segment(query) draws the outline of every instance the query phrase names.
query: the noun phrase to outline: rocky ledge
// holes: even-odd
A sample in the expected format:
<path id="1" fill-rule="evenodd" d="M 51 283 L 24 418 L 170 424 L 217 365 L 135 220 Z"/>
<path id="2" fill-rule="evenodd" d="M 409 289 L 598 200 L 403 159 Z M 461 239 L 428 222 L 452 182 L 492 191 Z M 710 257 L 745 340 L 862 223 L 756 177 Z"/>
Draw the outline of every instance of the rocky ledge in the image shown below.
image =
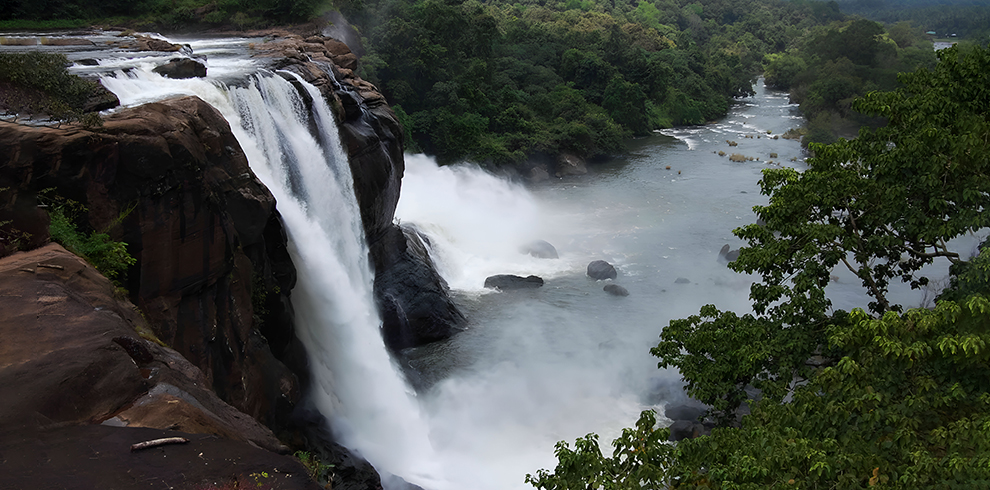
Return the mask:
<path id="1" fill-rule="evenodd" d="M 287 298 L 296 276 L 285 247 L 285 237 L 272 195 L 251 172 L 244 155 L 221 115 L 201 99 L 188 97 L 126 109 L 108 117 L 98 133 L 67 124 L 60 128 L 32 127 L 0 122 L 0 189 L 5 189 L 0 216 L 8 228 L 29 232 L 35 245 L 48 241 L 47 212 L 38 206 L 38 192 L 44 189 L 87 206 L 87 222 L 93 230 L 106 230 L 114 240 L 123 241 L 137 261 L 126 277 L 118 278 L 147 318 L 151 333 L 201 370 L 205 384 L 223 400 L 266 425 L 277 427 L 300 397 L 300 384 L 294 372 L 305 372 L 305 362 L 293 333 Z"/>
<path id="2" fill-rule="evenodd" d="M 281 468 L 283 475 L 295 475 L 272 488 L 314 488 L 299 461 L 276 454 L 287 450 L 268 428 L 216 397 L 202 371 L 177 352 L 155 341 L 151 328 L 134 305 L 118 295 L 116 287 L 83 260 L 53 243 L 45 247 L 0 258 L 0 339 L 0 386 L 4 386 L 4 400 L 0 407 L 0 486 L 7 488 L 61 488 L 70 482 L 77 488 L 109 488 L 148 479 L 174 484 L 194 484 L 202 481 L 251 480 L 251 473 Z M 194 442 L 188 447 L 168 447 L 131 455 L 130 444 L 165 436 L 182 436 Z M 195 461 L 182 472 L 178 466 L 154 462 L 170 457 Z M 90 465 L 79 466 L 80 459 L 90 460 Z M 198 452 L 200 459 L 189 458 Z"/>

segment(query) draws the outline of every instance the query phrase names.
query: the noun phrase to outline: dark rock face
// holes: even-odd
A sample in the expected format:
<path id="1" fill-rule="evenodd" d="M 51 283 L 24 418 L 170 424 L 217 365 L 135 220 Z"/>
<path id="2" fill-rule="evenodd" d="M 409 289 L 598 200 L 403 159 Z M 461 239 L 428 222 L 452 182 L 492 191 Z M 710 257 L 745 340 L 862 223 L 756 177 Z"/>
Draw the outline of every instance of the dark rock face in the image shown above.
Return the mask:
<path id="1" fill-rule="evenodd" d="M 450 298 L 448 286 L 436 272 L 420 238 L 394 224 L 394 216 L 404 170 L 402 130 L 394 113 L 376 87 L 352 74 L 358 63 L 347 45 L 337 40 L 320 36 L 304 37 L 286 34 L 278 40 L 256 46 L 261 55 L 275 58 L 272 67 L 293 72 L 318 88 L 335 110 L 343 144 L 348 154 L 355 192 L 376 276 L 374 291 L 383 321 L 383 331 L 387 344 L 395 350 L 448 338 L 459 330 L 464 318 Z"/>
<path id="2" fill-rule="evenodd" d="M 693 405 L 676 405 L 665 408 L 665 416 L 674 421 L 670 427 L 670 433 L 669 440 L 674 441 L 679 441 L 685 439 L 698 437 L 704 435 L 709 435 L 712 427 L 701 420 L 707 412 L 705 408 Z"/>
<path id="3" fill-rule="evenodd" d="M 79 424 L 102 423 L 115 426 L 169 428 L 251 443 L 276 452 L 285 449 L 269 429 L 217 398 L 202 372 L 173 350 L 142 338 L 140 331 L 149 336 L 151 329 L 131 302 L 115 298 L 113 285 L 83 260 L 54 243 L 44 247 L 0 259 L 0 309 L 6 313 L 0 317 L 0 380 L 5 392 L 0 404 L 0 430 L 18 428 L 40 428 L 56 424 Z"/>
<path id="4" fill-rule="evenodd" d="M 503 274 L 505 275 L 496 275 L 486 278 L 484 285 L 485 288 L 502 290 L 529 289 L 538 288 L 544 285 L 543 279 L 534 275 L 524 277 L 513 275 Z"/>
<path id="5" fill-rule="evenodd" d="M 537 240 L 527 244 L 520 248 L 520 252 L 534 257 L 548 259 L 555 259 L 559 258 L 557 251 L 553 245 L 543 240 Z"/>
<path id="6" fill-rule="evenodd" d="M 622 286 L 615 284 L 609 284 L 604 286 L 603 290 L 608 293 L 615 296 L 628 296 L 629 294 L 628 290 Z"/>
<path id="7" fill-rule="evenodd" d="M 590 262 L 587 269 L 587 275 L 592 278 L 598 280 L 614 279 L 617 277 L 617 273 L 614 267 L 603 259 Z"/>
<path id="8" fill-rule="evenodd" d="M 389 260 L 376 273 L 374 285 L 375 294 L 382 317 L 382 333 L 387 346 L 396 351 L 448 338 L 461 329 L 457 326 L 465 319 L 449 297 L 447 284 L 437 272 L 429 255 L 427 242 L 412 228 L 393 227 L 379 243 L 390 251 Z"/>
<path id="9" fill-rule="evenodd" d="M 153 69 L 154 72 L 168 78 L 177 79 L 202 78 L 207 76 L 207 67 L 201 62 L 197 60 L 189 58 L 173 58 L 167 63 Z"/>
<path id="10" fill-rule="evenodd" d="M 277 425 L 279 417 L 286 416 L 299 396 L 299 381 L 280 359 L 293 365 L 295 372 L 304 372 L 305 361 L 292 329 L 287 297 L 296 277 L 285 247 L 285 236 L 270 193 L 254 176 L 226 121 L 210 106 L 196 97 L 185 97 L 124 110 L 107 118 L 99 134 L 69 124 L 57 129 L 0 123 L 0 188 L 9 187 L 6 203 L 14 203 L 0 210 L 0 220 L 13 219 L 10 229 L 30 229 L 32 212 L 14 212 L 31 208 L 38 190 L 53 187 L 56 194 L 88 206 L 87 220 L 92 229 L 107 230 L 113 239 L 126 242 L 137 262 L 121 281 L 146 316 L 155 335 L 201 370 L 207 386 L 212 387 L 220 398 L 262 422 Z"/>

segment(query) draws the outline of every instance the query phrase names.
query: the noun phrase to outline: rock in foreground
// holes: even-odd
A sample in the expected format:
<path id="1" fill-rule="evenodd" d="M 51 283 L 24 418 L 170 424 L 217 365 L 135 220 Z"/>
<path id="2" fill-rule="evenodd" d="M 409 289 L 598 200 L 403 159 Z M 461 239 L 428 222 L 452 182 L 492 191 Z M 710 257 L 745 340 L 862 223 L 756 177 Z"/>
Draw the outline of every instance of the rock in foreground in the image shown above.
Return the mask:
<path id="1" fill-rule="evenodd" d="M 220 400 L 211 390 L 202 372 L 175 351 L 143 338 L 139 331 L 149 338 L 151 329 L 131 302 L 116 299 L 114 286 L 87 263 L 55 243 L 32 251 L 15 254 L 0 260 L 0 339 L 0 381 L 4 394 L 0 403 L 0 430 L 35 429 L 53 426 L 96 424 L 181 430 L 190 433 L 208 434 L 252 444 L 277 452 L 285 449 L 268 428 Z"/>
<path id="2" fill-rule="evenodd" d="M 587 275 L 592 278 L 598 280 L 614 279 L 617 277 L 617 273 L 614 267 L 604 260 L 597 260 L 589 263 L 587 270 Z"/>

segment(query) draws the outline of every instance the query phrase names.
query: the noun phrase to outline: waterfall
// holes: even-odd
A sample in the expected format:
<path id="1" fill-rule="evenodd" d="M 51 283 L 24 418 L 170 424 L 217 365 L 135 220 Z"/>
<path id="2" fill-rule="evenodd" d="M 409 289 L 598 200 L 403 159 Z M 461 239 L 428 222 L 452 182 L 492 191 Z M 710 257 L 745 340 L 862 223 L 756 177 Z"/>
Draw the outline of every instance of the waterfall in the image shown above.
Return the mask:
<path id="1" fill-rule="evenodd" d="M 228 121 L 253 170 L 275 196 L 289 236 L 289 249 L 299 277 L 290 297 L 296 314 L 296 330 L 308 353 L 313 381 L 311 392 L 315 404 L 328 419 L 339 442 L 367 459 L 384 475 L 397 475 L 408 481 L 429 488 L 437 488 L 435 458 L 413 393 L 391 360 L 379 332 L 380 323 L 373 300 L 373 276 L 347 158 L 342 149 L 333 115 L 317 89 L 290 72 L 256 73 L 245 86 L 231 87 L 203 80 L 169 80 L 142 68 L 102 79 L 105 86 L 119 96 L 123 105 L 132 105 L 173 95 L 197 95 L 218 109 Z M 307 91 L 313 102 L 309 108 L 288 78 Z"/>

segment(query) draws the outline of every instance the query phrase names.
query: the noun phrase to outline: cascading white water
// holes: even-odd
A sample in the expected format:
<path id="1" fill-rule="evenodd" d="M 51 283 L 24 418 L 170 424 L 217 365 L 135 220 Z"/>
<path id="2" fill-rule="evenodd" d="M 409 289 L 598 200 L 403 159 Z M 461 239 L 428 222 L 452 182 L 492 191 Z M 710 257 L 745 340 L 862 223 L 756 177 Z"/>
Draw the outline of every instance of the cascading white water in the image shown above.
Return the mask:
<path id="1" fill-rule="evenodd" d="M 296 314 L 296 330 L 307 350 L 314 384 L 312 392 L 316 406 L 327 416 L 340 443 L 362 455 L 382 473 L 400 476 L 407 481 L 429 488 L 439 487 L 432 449 L 414 396 L 384 347 L 372 293 L 373 278 L 348 163 L 340 144 L 333 116 L 318 90 L 289 72 L 282 73 L 306 89 L 314 101 L 309 111 L 295 88 L 280 75 L 256 73 L 245 87 L 230 87 L 202 80 L 170 80 L 143 69 L 102 79 L 105 86 L 119 96 L 123 105 L 132 105 L 180 94 L 197 95 L 221 111 L 248 157 L 252 169 L 275 196 L 289 236 L 289 248 L 299 278 L 290 298 Z M 311 120 L 319 130 L 318 136 L 309 131 Z"/>

